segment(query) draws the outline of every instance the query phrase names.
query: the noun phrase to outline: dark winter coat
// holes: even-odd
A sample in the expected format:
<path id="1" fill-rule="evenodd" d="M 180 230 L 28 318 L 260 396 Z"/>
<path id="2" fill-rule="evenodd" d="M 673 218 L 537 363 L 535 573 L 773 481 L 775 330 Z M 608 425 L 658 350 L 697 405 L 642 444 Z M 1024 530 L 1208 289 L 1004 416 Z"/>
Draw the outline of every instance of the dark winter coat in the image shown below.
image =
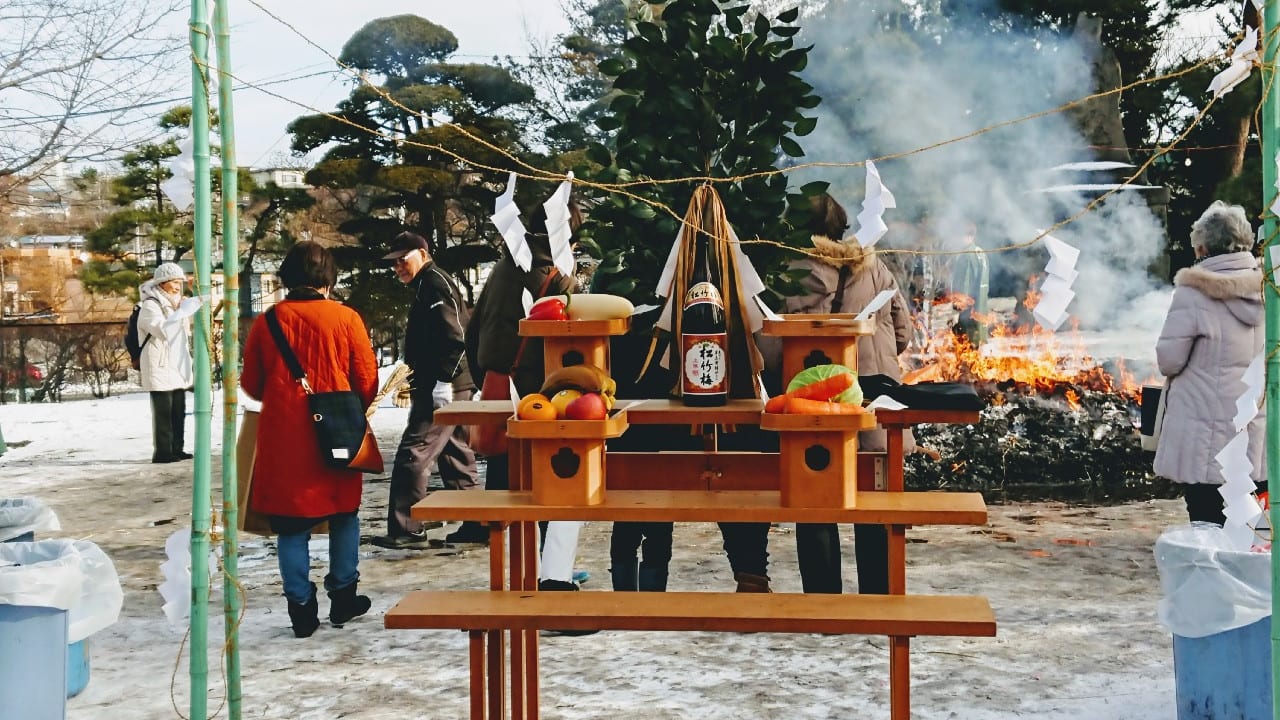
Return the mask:
<path id="1" fill-rule="evenodd" d="M 404 343 L 404 363 L 413 371 L 412 384 L 415 394 L 430 394 L 436 382 L 452 383 L 455 390 L 471 390 L 475 387 L 464 355 L 467 314 L 460 292 L 454 280 L 435 263 L 428 261 L 409 284 L 414 289 L 414 299 L 409 310 Z"/>
<path id="2" fill-rule="evenodd" d="M 1178 271 L 1171 303 L 1156 349 L 1158 368 L 1167 378 L 1164 420 L 1154 464 L 1156 474 L 1181 483 L 1221 484 L 1225 481 L 1215 457 L 1237 434 L 1234 424 L 1236 404 L 1246 387 L 1242 379 L 1248 366 L 1264 349 L 1262 278 L 1255 258 L 1245 251 L 1209 257 L 1198 265 Z M 1247 427 L 1249 455 L 1255 483 L 1265 478 L 1265 413 L 1260 410 Z"/>
<path id="3" fill-rule="evenodd" d="M 568 293 L 574 288 L 574 278 L 556 273 L 548 285 L 547 278 L 555 271 L 547 236 L 526 234 L 532 256 L 530 271 L 525 272 L 518 267 L 504 248 L 502 257 L 491 272 L 477 301 L 466 334 L 466 348 L 473 375 L 480 384 L 486 372 L 506 373 L 511 371 L 521 344 L 518 328 L 519 322 L 526 315 L 521 296 L 526 288 L 536 300 L 545 286 L 544 295 Z M 544 373 L 542 341 L 536 338 L 528 338 L 515 373 L 516 386 L 522 395 L 537 391 L 541 385 Z"/>
<path id="4" fill-rule="evenodd" d="M 288 370 L 262 315 L 253 322 L 245 347 L 241 386 L 247 394 L 262 402 L 250 502 L 251 508 L 265 514 L 288 517 L 317 518 L 357 511 L 361 500 L 362 473 L 332 468 L 323 462 L 304 391 Z M 355 390 L 366 407 L 377 393 L 377 368 L 369 335 L 360 316 L 355 311 L 329 299 L 285 300 L 274 307 L 283 331 L 315 392 Z"/>

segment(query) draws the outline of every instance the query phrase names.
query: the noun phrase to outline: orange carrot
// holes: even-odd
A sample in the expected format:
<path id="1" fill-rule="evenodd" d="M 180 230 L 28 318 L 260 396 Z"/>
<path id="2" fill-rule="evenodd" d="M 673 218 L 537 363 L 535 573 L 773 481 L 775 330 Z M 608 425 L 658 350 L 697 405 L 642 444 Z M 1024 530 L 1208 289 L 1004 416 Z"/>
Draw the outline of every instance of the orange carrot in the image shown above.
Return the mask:
<path id="1" fill-rule="evenodd" d="M 785 404 L 785 412 L 791 414 L 843 415 L 856 414 L 864 412 L 860 405 L 849 403 L 838 403 L 821 400 L 815 400 L 797 397 L 793 395 L 788 395 Z"/>
<path id="2" fill-rule="evenodd" d="M 785 394 L 772 397 L 766 402 L 764 410 L 769 413 L 784 413 L 786 400 L 788 396 Z"/>
<path id="3" fill-rule="evenodd" d="M 855 377 L 848 373 L 841 373 L 830 377 L 804 386 L 788 392 L 791 396 L 804 399 L 826 401 L 835 397 L 851 387 L 855 381 Z"/>

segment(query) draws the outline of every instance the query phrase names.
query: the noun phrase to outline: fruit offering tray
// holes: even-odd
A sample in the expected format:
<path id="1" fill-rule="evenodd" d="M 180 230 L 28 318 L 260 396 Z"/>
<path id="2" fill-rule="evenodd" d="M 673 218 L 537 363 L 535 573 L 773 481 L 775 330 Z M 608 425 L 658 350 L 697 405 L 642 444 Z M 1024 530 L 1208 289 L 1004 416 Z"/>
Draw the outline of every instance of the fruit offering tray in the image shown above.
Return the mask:
<path id="1" fill-rule="evenodd" d="M 521 420 L 514 416 L 507 420 L 508 436 L 519 439 L 598 439 L 618 437 L 624 433 L 628 426 L 625 409 L 614 409 L 604 420 L 574 420 L 568 419 L 546 420 Z"/>

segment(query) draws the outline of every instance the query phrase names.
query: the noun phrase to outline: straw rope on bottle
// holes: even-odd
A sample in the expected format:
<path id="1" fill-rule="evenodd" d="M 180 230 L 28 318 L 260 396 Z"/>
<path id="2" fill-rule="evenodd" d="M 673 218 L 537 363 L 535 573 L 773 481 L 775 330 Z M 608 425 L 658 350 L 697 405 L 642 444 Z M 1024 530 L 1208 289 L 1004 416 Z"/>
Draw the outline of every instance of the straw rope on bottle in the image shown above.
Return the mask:
<path id="1" fill-rule="evenodd" d="M 756 398 L 760 396 L 759 375 L 763 368 L 763 360 L 751 333 L 747 304 L 752 300 L 743 293 L 735 237 L 719 194 L 709 182 L 695 189 L 684 219 L 678 242 L 677 262 L 668 299 L 678 307 L 688 290 L 694 267 L 697 239 L 700 234 L 708 238 L 718 274 L 717 281 L 723 298 L 728 338 L 728 352 L 726 360 L 730 398 Z M 672 314 L 672 341 L 667 347 L 669 366 L 679 375 L 683 366 L 678 339 L 681 335 L 681 313 L 675 310 Z M 680 397 L 681 387 L 678 377 L 672 394 Z M 656 333 L 653 342 L 657 343 Z"/>

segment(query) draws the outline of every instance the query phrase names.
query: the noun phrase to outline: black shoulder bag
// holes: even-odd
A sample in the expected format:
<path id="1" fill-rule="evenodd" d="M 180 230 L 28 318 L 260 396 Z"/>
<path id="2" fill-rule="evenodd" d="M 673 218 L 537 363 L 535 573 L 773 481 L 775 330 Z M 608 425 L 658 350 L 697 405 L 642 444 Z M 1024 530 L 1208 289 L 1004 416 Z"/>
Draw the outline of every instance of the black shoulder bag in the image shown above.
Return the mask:
<path id="1" fill-rule="evenodd" d="M 298 381 L 306 395 L 317 436 L 323 461 L 334 468 L 367 472 L 383 472 L 383 463 L 374 441 L 370 450 L 367 444 L 373 439 L 361 398 L 355 391 L 314 392 L 296 355 L 285 337 L 278 318 L 273 307 L 266 314 L 266 322 L 281 354 L 293 377 Z"/>

